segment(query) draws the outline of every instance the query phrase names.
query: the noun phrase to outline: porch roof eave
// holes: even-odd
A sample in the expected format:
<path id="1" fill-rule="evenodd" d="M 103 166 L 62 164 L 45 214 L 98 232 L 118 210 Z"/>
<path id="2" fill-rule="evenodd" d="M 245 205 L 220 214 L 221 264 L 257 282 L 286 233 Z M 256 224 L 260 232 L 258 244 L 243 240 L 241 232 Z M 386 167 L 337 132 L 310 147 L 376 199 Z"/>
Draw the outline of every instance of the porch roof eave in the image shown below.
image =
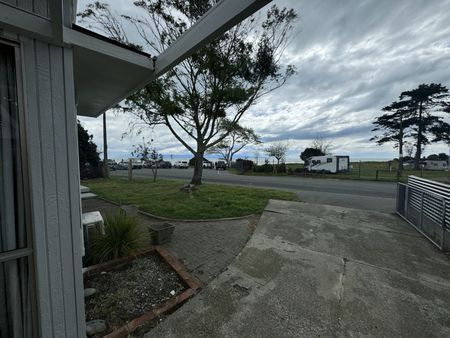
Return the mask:
<path id="1" fill-rule="evenodd" d="M 124 99 L 137 90 L 143 87 L 172 68 L 206 44 L 224 32 L 249 16 L 270 2 L 272 0 L 221 0 L 212 8 L 166 50 L 158 56 L 154 63 L 150 55 L 138 51 L 134 51 L 125 46 L 121 46 L 114 42 L 76 29 L 63 27 L 63 43 L 73 45 L 74 74 L 77 108 L 78 114 L 84 116 L 97 117 Z"/>

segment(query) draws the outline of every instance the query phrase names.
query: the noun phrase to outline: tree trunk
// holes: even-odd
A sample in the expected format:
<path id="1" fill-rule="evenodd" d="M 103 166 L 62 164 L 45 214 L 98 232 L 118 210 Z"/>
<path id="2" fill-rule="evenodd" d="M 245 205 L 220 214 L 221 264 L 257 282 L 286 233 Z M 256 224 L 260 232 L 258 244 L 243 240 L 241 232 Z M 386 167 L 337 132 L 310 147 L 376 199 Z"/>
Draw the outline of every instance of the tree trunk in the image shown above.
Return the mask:
<path id="1" fill-rule="evenodd" d="M 399 162 L 398 169 L 399 171 L 403 171 L 404 167 L 403 163 L 404 163 L 403 157 L 403 153 L 401 149 L 399 152 Z"/>
<path id="2" fill-rule="evenodd" d="M 202 183 L 203 162 L 204 155 L 204 151 L 197 151 L 197 153 L 194 158 L 194 173 L 191 182 L 191 184 L 196 185 L 201 185 Z"/>
<path id="3" fill-rule="evenodd" d="M 159 165 L 155 164 L 155 168 L 152 168 L 153 178 L 153 182 L 156 182 L 157 176 L 158 166 Z"/>
<path id="4" fill-rule="evenodd" d="M 422 140 L 423 127 L 422 116 L 422 101 L 419 105 L 419 122 L 417 139 L 416 150 L 414 165 L 414 170 L 418 170 L 420 169 L 420 165 Z"/>
<path id="5" fill-rule="evenodd" d="M 227 165 L 228 163 L 228 168 L 231 168 L 233 158 L 233 154 L 231 153 L 229 156 L 227 163 L 228 161 Z"/>

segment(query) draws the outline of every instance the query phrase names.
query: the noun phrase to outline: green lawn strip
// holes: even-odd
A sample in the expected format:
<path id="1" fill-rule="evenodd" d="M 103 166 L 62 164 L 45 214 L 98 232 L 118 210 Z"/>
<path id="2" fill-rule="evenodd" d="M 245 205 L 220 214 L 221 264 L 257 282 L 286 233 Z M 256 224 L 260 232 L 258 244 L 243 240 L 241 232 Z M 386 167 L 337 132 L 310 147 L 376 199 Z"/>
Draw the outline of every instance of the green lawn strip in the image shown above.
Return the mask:
<path id="1" fill-rule="evenodd" d="M 293 192 L 265 189 L 259 189 L 226 185 L 206 184 L 199 186 L 197 191 L 190 194 L 179 190 L 185 184 L 181 181 L 169 180 L 159 180 L 155 183 L 150 179 L 135 179 L 131 182 L 122 178 L 112 178 L 83 181 L 82 184 L 87 186 L 100 197 L 122 204 L 136 204 L 142 210 L 158 216 L 179 219 L 204 219 L 236 217 L 262 212 L 269 199 L 277 199 L 295 201 L 299 200 Z"/>

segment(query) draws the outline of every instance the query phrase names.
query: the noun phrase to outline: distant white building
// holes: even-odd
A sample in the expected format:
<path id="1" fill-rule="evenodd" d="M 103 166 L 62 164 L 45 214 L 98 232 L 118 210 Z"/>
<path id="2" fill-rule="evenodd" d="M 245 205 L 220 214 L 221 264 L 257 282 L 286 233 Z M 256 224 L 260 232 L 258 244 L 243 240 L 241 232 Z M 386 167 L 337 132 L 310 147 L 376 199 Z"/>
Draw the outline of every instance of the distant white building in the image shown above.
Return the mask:
<path id="1" fill-rule="evenodd" d="M 423 168 L 427 170 L 447 170 L 447 162 L 445 161 L 439 161 L 427 160 L 423 162 Z"/>

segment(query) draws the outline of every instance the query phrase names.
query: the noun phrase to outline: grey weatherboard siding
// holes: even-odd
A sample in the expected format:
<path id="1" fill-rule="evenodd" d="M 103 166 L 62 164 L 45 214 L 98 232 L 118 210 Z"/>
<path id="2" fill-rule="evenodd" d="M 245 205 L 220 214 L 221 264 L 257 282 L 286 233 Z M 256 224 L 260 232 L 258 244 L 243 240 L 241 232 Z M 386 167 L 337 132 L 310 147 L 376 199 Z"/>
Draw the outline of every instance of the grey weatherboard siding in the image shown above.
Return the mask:
<path id="1" fill-rule="evenodd" d="M 26 133 L 29 161 L 32 208 L 32 224 L 34 229 L 38 314 L 41 325 L 41 337 L 81 337 L 85 335 L 83 290 L 81 269 L 80 204 L 76 113 L 73 84 L 72 55 L 70 49 L 54 46 L 27 38 L 21 37 L 23 84 L 25 103 Z"/>
<path id="2" fill-rule="evenodd" d="M 0 1 L 18 8 L 28 11 L 47 18 L 49 17 L 49 0 L 0 0 Z"/>

